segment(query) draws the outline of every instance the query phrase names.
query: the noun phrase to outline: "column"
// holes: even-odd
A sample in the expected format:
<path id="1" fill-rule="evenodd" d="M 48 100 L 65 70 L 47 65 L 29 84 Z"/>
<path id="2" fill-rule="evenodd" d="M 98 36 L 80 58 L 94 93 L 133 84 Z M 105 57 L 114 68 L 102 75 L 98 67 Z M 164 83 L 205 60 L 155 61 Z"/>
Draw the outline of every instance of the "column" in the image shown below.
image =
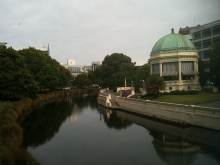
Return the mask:
<path id="1" fill-rule="evenodd" d="M 198 66 L 196 61 L 194 61 L 194 72 L 195 74 L 194 79 L 197 83 L 198 81 L 198 74 L 197 76 L 198 70 Z"/>
<path id="2" fill-rule="evenodd" d="M 181 61 L 178 61 L 178 68 L 179 80 L 179 84 L 182 84 L 182 80 L 181 71 Z"/>
<path id="3" fill-rule="evenodd" d="M 160 62 L 160 77 L 162 77 L 162 62 Z"/>
<path id="4" fill-rule="evenodd" d="M 150 64 L 150 72 L 151 76 L 153 72 L 152 65 L 153 64 Z"/>

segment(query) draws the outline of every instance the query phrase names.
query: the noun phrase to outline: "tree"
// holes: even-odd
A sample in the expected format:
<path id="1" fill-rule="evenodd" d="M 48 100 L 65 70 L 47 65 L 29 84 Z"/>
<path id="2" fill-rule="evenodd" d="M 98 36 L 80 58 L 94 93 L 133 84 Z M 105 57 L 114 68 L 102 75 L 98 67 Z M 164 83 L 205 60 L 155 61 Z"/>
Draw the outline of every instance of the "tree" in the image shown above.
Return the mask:
<path id="1" fill-rule="evenodd" d="M 88 78 L 88 75 L 85 73 L 81 73 L 83 74 L 79 74 L 75 79 L 75 82 L 73 82 L 77 84 L 76 85 L 84 86 L 85 84 L 87 86 L 91 84 L 91 82 Z"/>
<path id="2" fill-rule="evenodd" d="M 211 56 L 211 72 L 213 78 L 215 76 L 216 85 L 220 91 L 220 41 L 218 41 L 218 42 L 212 45 L 212 49 L 213 49 Z"/>
<path id="3" fill-rule="evenodd" d="M 198 64 L 199 78 L 199 82 L 202 88 L 204 85 L 205 85 L 207 77 L 205 71 L 205 66 L 203 61 L 199 58 L 198 60 Z"/>
<path id="4" fill-rule="evenodd" d="M 70 71 L 66 69 L 62 66 L 56 60 L 51 58 L 48 54 L 44 53 L 41 51 L 30 47 L 30 48 L 19 51 L 19 52 L 23 57 L 27 66 L 27 68 L 33 76 L 36 82 L 38 82 L 40 90 L 41 89 L 45 89 L 56 90 L 58 86 L 59 87 L 69 86 L 69 82 L 72 78 Z"/>
<path id="5" fill-rule="evenodd" d="M 160 90 L 165 90 L 166 85 L 164 79 L 158 75 L 151 75 L 148 79 L 147 77 L 146 86 L 146 91 L 149 93 L 153 94 L 155 98 L 158 98 L 160 93 Z"/>
<path id="6" fill-rule="evenodd" d="M 132 64 L 131 59 L 131 58 L 121 53 L 114 53 L 109 56 L 108 54 L 106 57 L 105 57 L 103 62 L 102 63 L 102 73 L 103 87 L 110 87 L 112 89 L 114 84 L 113 81 L 113 75 L 119 72 L 120 68 L 124 63 L 128 64 Z"/>
<path id="7" fill-rule="evenodd" d="M 140 84 L 140 80 L 145 80 L 145 83 L 147 79 L 150 75 L 150 65 L 148 64 L 144 64 L 144 65 L 140 67 L 137 71 L 136 76 L 136 86 L 134 87 L 138 88 Z"/>
<path id="8" fill-rule="evenodd" d="M 17 52 L 11 48 L 0 48 L 0 97 L 7 99 L 19 99 L 27 97 L 33 98 L 37 96 L 36 95 L 38 90 L 38 85 L 36 81 L 34 79 L 32 75 L 26 67 L 22 56 L 20 56 L 18 52 Z"/>

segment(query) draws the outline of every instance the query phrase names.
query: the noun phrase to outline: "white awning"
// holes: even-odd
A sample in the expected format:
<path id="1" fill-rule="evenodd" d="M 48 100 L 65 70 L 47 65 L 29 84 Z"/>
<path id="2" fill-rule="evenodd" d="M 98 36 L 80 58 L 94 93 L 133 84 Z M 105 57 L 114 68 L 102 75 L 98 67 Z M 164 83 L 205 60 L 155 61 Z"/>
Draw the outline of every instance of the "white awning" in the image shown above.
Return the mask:
<path id="1" fill-rule="evenodd" d="M 178 75 L 178 71 L 164 71 L 163 74 L 163 76 L 177 76 Z"/>
<path id="2" fill-rule="evenodd" d="M 183 70 L 181 71 L 183 75 L 194 75 L 196 73 L 192 70 Z"/>
<path id="3" fill-rule="evenodd" d="M 194 69 L 193 62 L 181 62 L 181 71 L 183 75 L 194 75 L 195 74 Z"/>
<path id="4" fill-rule="evenodd" d="M 176 62 L 171 62 L 167 63 L 163 63 L 163 72 L 162 76 L 177 76 L 178 74 L 178 63 Z"/>
<path id="5" fill-rule="evenodd" d="M 158 64 L 154 64 L 152 65 L 153 73 L 154 74 L 160 74 L 160 65 Z"/>

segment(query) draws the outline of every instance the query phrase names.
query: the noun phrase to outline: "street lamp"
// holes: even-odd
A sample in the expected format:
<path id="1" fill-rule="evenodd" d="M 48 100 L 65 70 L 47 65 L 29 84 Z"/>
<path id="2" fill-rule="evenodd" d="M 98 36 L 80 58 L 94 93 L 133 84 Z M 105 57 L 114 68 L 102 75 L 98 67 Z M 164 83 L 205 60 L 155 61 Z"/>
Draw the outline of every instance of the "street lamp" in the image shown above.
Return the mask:
<path id="1" fill-rule="evenodd" d="M 145 91 L 145 87 L 144 80 L 143 81 L 143 91 Z"/>
<path id="2" fill-rule="evenodd" d="M 131 81 L 131 82 L 132 92 L 133 90 L 133 81 Z"/>
<path id="3" fill-rule="evenodd" d="M 191 91 L 193 88 L 193 77 L 191 77 Z"/>

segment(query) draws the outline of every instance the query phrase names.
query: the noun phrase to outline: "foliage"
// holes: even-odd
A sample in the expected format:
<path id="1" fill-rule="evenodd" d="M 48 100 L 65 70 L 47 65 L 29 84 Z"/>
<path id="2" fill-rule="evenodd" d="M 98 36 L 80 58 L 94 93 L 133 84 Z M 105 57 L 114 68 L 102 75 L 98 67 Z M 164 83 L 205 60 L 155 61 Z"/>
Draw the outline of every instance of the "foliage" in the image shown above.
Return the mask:
<path id="1" fill-rule="evenodd" d="M 212 50 L 211 61 L 211 72 L 213 78 L 215 75 L 216 79 L 216 85 L 220 91 L 220 41 L 218 41 L 218 42 L 212 45 L 213 51 Z"/>
<path id="2" fill-rule="evenodd" d="M 72 78 L 70 71 L 59 64 L 56 60 L 51 58 L 48 54 L 30 47 L 31 48 L 20 50 L 19 52 L 24 58 L 26 64 L 28 69 L 34 77 L 35 81 L 38 82 L 40 90 L 41 89 L 47 89 L 54 90 L 58 88 L 56 87 L 62 87 L 69 86 L 69 82 Z"/>
<path id="3" fill-rule="evenodd" d="M 79 74 L 75 79 L 74 83 L 77 85 L 83 86 L 86 85 L 87 86 L 91 84 L 91 82 L 88 78 L 88 75 L 85 73 L 81 73 L 83 74 Z"/>
<path id="4" fill-rule="evenodd" d="M 202 88 L 204 85 L 205 85 L 207 77 L 205 71 L 205 67 L 204 63 L 201 59 L 200 57 L 198 60 L 198 64 L 199 78 L 199 82 Z"/>
<path id="5" fill-rule="evenodd" d="M 26 67 L 25 63 L 22 57 L 16 51 L 11 48 L 0 48 L 0 83 L 1 81 L 0 88 L 0 97 L 6 99 L 20 99 L 25 97 L 29 97 L 33 98 L 36 97 L 38 86 L 37 82 L 34 79 L 32 75 Z"/>
<path id="6" fill-rule="evenodd" d="M 181 90 L 176 90 L 174 91 L 173 91 L 161 93 L 163 95 L 194 95 L 199 94 L 199 91 L 195 90 L 186 90 L 188 91 L 183 90 L 179 91 Z"/>
<path id="7" fill-rule="evenodd" d="M 136 88 L 140 88 L 140 80 L 144 80 L 146 82 L 147 79 L 150 75 L 150 65 L 149 64 L 145 64 L 139 68 L 138 69 L 136 75 L 136 82 L 135 86 Z"/>
<path id="8" fill-rule="evenodd" d="M 123 97 L 126 97 L 130 95 L 131 94 L 131 90 L 125 90 L 123 93 Z"/>
<path id="9" fill-rule="evenodd" d="M 163 78 L 157 75 L 152 75 L 147 79 L 146 84 L 146 91 L 154 95 L 154 97 L 157 97 L 155 98 L 159 97 L 160 91 L 161 90 L 165 90 L 165 82 Z"/>
<path id="10" fill-rule="evenodd" d="M 1 118 L 1 117 L 8 113 L 8 111 L 12 106 L 12 105 L 9 101 L 5 101 L 7 102 L 2 102 L 4 103 L 0 104 L 0 120 Z"/>
<path id="11" fill-rule="evenodd" d="M 131 59 L 131 58 L 121 53 L 114 53 L 110 55 L 107 55 L 104 59 L 102 63 L 102 71 L 103 87 L 110 87 L 108 88 L 112 89 L 114 84 L 114 86 L 118 86 L 117 82 L 118 82 L 118 74 L 115 79 L 114 74 L 118 73 L 120 70 L 120 72 L 124 72 L 124 69 L 130 66 L 126 65 L 127 64 L 132 64 Z M 123 77 L 123 81 L 124 79 L 126 77 Z M 120 78 L 122 77 L 120 76 L 119 76 Z M 115 80 L 116 78 L 117 80 Z M 122 81 L 121 79 L 120 81 Z M 116 81 L 116 83 L 114 82 Z"/>

